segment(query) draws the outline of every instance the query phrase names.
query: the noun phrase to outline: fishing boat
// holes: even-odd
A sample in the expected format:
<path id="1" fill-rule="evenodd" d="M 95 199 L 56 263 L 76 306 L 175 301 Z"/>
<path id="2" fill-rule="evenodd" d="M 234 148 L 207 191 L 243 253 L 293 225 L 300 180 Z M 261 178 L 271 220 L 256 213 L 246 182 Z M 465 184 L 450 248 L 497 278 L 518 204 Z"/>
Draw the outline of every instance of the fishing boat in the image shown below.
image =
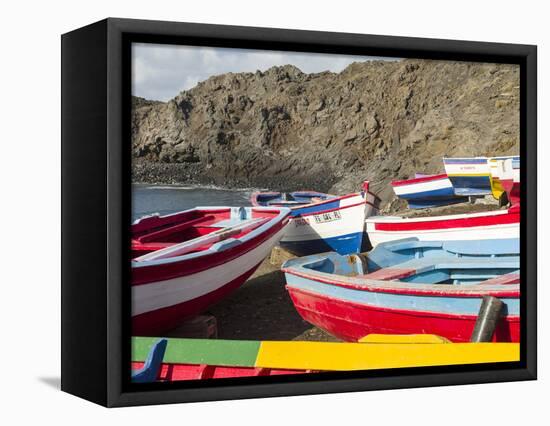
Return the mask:
<path id="1" fill-rule="evenodd" d="M 415 237 L 424 241 L 429 240 L 433 241 L 502 239 L 519 238 L 519 230 L 520 216 L 519 205 L 515 205 L 506 210 L 500 210 L 476 213 L 411 218 L 395 216 L 373 216 L 365 220 L 365 232 L 372 248 L 382 243 L 411 237 Z"/>
<path id="2" fill-rule="evenodd" d="M 258 193 L 252 194 L 251 201 L 253 205 L 270 206 L 283 206 L 290 207 L 291 215 L 288 227 L 279 244 L 286 250 L 298 256 L 327 251 L 335 251 L 341 254 L 355 253 L 361 250 L 364 231 L 364 219 L 378 212 L 380 199 L 369 190 L 369 183 L 364 181 L 361 192 L 338 196 L 309 191 L 294 192 L 286 195 L 278 192 Z"/>
<path id="3" fill-rule="evenodd" d="M 455 195 L 454 187 L 446 174 L 429 175 L 417 174 L 415 178 L 403 180 L 395 180 L 391 182 L 392 187 L 396 196 L 407 201 L 409 208 L 415 209 L 436 207 L 460 203 L 468 201 L 468 197 L 459 196 Z"/>
<path id="4" fill-rule="evenodd" d="M 131 228 L 132 239 L 131 244 L 132 323 L 134 335 L 154 334 L 175 327 L 184 319 L 200 312 L 223 298 L 246 281 L 282 237 L 288 224 L 290 209 L 279 207 L 199 207 L 190 210 L 163 216 L 155 215 L 142 218 L 134 222 Z"/>
<path id="5" fill-rule="evenodd" d="M 502 165 L 502 173 L 500 177 L 500 182 L 504 191 L 507 193 L 508 200 L 512 206 L 519 205 L 520 199 L 520 160 L 518 156 L 517 158 L 509 159 L 505 160 Z"/>
<path id="6" fill-rule="evenodd" d="M 334 253 L 326 253 L 288 260 L 282 267 L 287 283 L 286 287 L 297 310 L 303 319 L 335 336 L 348 341 L 355 341 L 371 333 L 396 334 L 426 333 L 439 335 L 455 342 L 467 342 L 471 338 L 483 297 L 492 296 L 500 299 L 505 305 L 505 313 L 499 321 L 493 336 L 494 341 L 519 342 L 519 239 L 472 241 L 419 241 L 417 237 L 380 245 L 365 258 L 357 254 L 345 256 Z"/>
<path id="7" fill-rule="evenodd" d="M 502 157 L 492 157 L 488 159 L 488 162 L 491 175 L 491 190 L 494 197 L 498 200 L 502 200 L 503 204 L 510 201 L 509 196 L 503 197 L 506 192 L 501 180 L 513 179 L 512 172 L 512 164 L 516 164 L 519 172 L 519 156 L 504 156 Z"/>
<path id="8" fill-rule="evenodd" d="M 248 377 L 290 375 L 332 371 L 369 370 L 374 369 L 414 367 L 440 365 L 519 361 L 519 343 L 450 343 L 447 339 L 434 335 L 378 335 L 372 334 L 362 338 L 356 343 L 297 341 L 264 341 L 196 339 L 132 337 L 132 381 L 138 383 L 158 381 L 168 382 L 172 381 Z"/>
<path id="9" fill-rule="evenodd" d="M 444 165 L 446 173 L 452 184 L 456 195 L 463 196 L 483 196 L 491 194 L 491 175 L 487 157 L 466 157 L 464 158 L 443 158 Z"/>

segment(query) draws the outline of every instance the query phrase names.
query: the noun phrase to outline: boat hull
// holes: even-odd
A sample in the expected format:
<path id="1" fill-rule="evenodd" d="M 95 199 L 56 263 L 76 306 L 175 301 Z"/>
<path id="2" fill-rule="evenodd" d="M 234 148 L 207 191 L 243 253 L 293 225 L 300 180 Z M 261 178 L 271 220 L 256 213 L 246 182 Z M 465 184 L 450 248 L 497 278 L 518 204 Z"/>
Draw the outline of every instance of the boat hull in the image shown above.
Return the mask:
<path id="1" fill-rule="evenodd" d="M 434 335 L 376 335 L 363 336 L 358 343 L 295 341 L 263 341 L 163 338 L 167 344 L 158 370 L 149 377 L 150 381 L 170 381 L 262 376 L 310 373 L 315 372 L 365 370 L 457 364 L 461 365 L 488 362 L 509 362 L 519 360 L 519 344 L 511 343 L 490 344 L 484 343 L 451 344 L 447 339 Z M 158 338 L 134 337 L 132 341 L 132 369 L 135 371 L 143 368 L 145 360 L 150 359 L 153 349 L 159 342 Z"/>
<path id="2" fill-rule="evenodd" d="M 452 184 L 446 174 L 441 175 L 429 176 L 423 176 L 401 181 L 396 181 L 392 182 L 392 186 L 395 193 L 398 197 L 407 200 L 409 208 L 415 209 L 435 207 L 465 202 L 468 201 L 467 197 L 456 196 Z"/>
<path id="3" fill-rule="evenodd" d="M 303 374 L 310 373 L 313 371 L 305 370 L 299 370 L 252 367 L 226 366 L 222 366 L 199 364 L 168 364 L 164 363 L 161 366 L 157 381 L 168 382 L 188 380 L 220 379 L 227 378 L 252 377 Z M 143 362 L 134 362 L 131 364 L 133 371 L 142 368 L 144 364 Z"/>
<path id="4" fill-rule="evenodd" d="M 194 297 L 187 298 L 182 302 L 167 306 L 163 305 L 170 302 L 162 302 L 160 299 L 157 305 L 150 304 L 148 311 L 132 316 L 132 326 L 133 334 L 137 336 L 153 335 L 158 332 L 175 328 L 185 319 L 201 313 L 210 306 L 222 300 L 243 284 L 255 271 L 262 261 L 248 270 L 243 274 L 228 282 L 221 280 L 218 281 L 219 286 L 204 294 Z M 134 291 L 136 308 L 139 309 L 139 303 L 145 304 L 147 299 L 160 298 L 154 295 L 162 292 L 161 290 L 155 291 L 144 288 Z M 172 283 L 173 287 L 184 288 L 189 287 L 192 283 L 194 279 L 201 280 L 192 276 L 187 279 L 183 278 Z M 162 285 L 164 283 L 160 282 L 152 284 Z M 141 294 L 148 290 L 148 294 Z"/>
<path id="5" fill-rule="evenodd" d="M 301 289 L 288 285 L 287 288 L 295 307 L 303 319 L 337 337 L 347 341 L 356 341 L 368 334 L 375 333 L 403 334 L 426 333 L 440 335 L 454 342 L 467 342 L 472 334 L 477 318 L 477 314 L 461 315 L 449 313 L 425 312 L 409 309 L 396 309 L 357 303 L 318 293 Z M 520 326 L 519 315 L 507 317 L 499 322 L 492 341 L 503 342 L 519 342 Z"/>
<path id="6" fill-rule="evenodd" d="M 488 162 L 491 174 L 491 185 L 492 193 L 495 199 L 500 200 L 506 191 L 508 200 L 514 204 L 511 199 L 510 190 L 511 188 L 507 191 L 503 182 L 504 181 L 511 178 L 513 173 L 512 168 L 512 164 L 517 164 L 519 169 L 519 156 L 508 156 L 504 157 L 497 157 L 489 158 Z"/>
<path id="7" fill-rule="evenodd" d="M 394 217 L 374 217 L 366 219 L 365 230 L 370 243 L 374 247 L 382 243 L 406 238 L 415 237 L 422 241 L 478 240 L 519 238 L 519 229 L 520 215 L 519 210 L 510 210 L 506 211 L 497 211 L 464 215 L 455 215 L 409 219 Z"/>
<path id="8" fill-rule="evenodd" d="M 491 185 L 491 175 L 488 163 L 487 158 L 483 157 L 478 158 L 444 158 L 443 160 L 446 172 L 454 188 L 454 194 L 462 196 L 482 196 L 492 194 Z"/>
<path id="9" fill-rule="evenodd" d="M 519 205 L 520 201 L 520 163 L 519 158 L 514 158 L 505 161 L 503 165 L 504 171 L 500 179 L 500 182 L 503 189 L 507 194 L 509 202 L 513 205 Z"/>
<path id="10" fill-rule="evenodd" d="M 132 331 L 134 335 L 153 335 L 176 327 L 185 319 L 197 314 L 226 297 L 234 290 L 242 285 L 254 272 L 283 236 L 288 222 L 288 209 L 286 214 L 282 215 L 266 230 L 245 241 L 228 242 L 229 248 L 203 256 L 188 256 L 182 260 L 152 262 L 143 266 L 134 264 L 132 271 Z"/>
<path id="11" fill-rule="evenodd" d="M 456 342 L 467 342 L 471 337 L 484 297 L 489 296 L 500 298 L 505 307 L 493 337 L 493 341 L 512 342 L 519 341 L 519 278 L 519 239 L 480 241 L 420 241 L 417 237 L 380 245 L 365 256 L 342 256 L 335 253 L 326 253 L 288 260 L 282 267 L 287 283 L 286 288 L 299 314 L 307 321 L 335 336 L 348 341 L 356 341 L 369 334 L 435 334 Z"/>
<path id="12" fill-rule="evenodd" d="M 306 206 L 302 208 L 293 210 L 289 222 L 286 233 L 280 242 L 281 247 L 297 256 L 301 256 L 328 251 L 335 251 L 340 254 L 347 254 L 361 251 L 363 241 L 364 219 L 377 210 L 377 197 L 371 194 L 353 194 L 328 203 Z"/>

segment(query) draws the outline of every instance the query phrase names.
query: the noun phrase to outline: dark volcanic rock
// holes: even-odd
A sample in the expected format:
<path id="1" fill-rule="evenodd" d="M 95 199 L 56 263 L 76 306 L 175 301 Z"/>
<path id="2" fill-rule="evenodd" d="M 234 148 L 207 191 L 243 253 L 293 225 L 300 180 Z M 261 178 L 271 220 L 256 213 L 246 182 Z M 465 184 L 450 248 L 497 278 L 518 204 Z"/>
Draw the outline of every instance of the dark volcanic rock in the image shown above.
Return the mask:
<path id="1" fill-rule="evenodd" d="M 518 66 L 419 60 L 404 60 L 394 62 L 376 61 L 352 64 L 340 73 L 305 74 L 293 66 L 274 67 L 264 72 L 229 74 L 211 77 L 165 103 L 133 98 L 132 131 L 135 181 L 157 183 L 209 183 L 291 190 L 308 187 L 338 193 L 357 190 L 362 180 L 369 179 L 387 204 L 394 198 L 389 181 L 409 177 L 416 172 L 434 173 L 443 171 L 442 156 L 463 156 L 517 154 L 519 150 L 519 70 Z"/>

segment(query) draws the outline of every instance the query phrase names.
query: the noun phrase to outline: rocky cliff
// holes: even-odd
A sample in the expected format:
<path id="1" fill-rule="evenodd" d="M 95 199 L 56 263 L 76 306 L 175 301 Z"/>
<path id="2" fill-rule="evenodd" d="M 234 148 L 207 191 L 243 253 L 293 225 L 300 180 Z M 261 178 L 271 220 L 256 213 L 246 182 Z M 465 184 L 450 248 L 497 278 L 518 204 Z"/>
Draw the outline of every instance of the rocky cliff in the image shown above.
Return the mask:
<path id="1" fill-rule="evenodd" d="M 362 180 L 369 179 L 387 204 L 394 201 L 389 182 L 394 179 L 411 177 L 415 172 L 434 173 L 444 171 L 441 157 L 513 154 L 519 153 L 519 67 L 510 65 L 414 60 L 376 61 L 352 64 L 340 73 L 305 74 L 293 66 L 274 67 L 264 72 L 228 74 L 211 77 L 165 103 L 134 98 L 132 112 L 133 164 L 134 181 L 187 183 L 196 182 L 290 190 L 307 187 L 336 193 L 357 190 Z"/>

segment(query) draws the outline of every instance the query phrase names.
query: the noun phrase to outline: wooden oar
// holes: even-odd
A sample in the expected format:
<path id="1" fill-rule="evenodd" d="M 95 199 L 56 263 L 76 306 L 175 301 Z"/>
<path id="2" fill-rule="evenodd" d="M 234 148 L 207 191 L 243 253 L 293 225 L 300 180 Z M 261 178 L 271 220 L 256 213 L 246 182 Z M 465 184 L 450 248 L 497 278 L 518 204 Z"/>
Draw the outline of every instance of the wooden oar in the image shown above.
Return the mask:
<path id="1" fill-rule="evenodd" d="M 159 250 L 138 257 L 132 260 L 139 262 L 162 259 L 169 257 L 180 256 L 190 252 L 201 246 L 208 244 L 212 244 L 226 239 L 249 229 L 260 226 L 269 220 L 268 218 L 257 218 L 244 221 L 234 226 L 221 229 L 206 235 Z"/>

